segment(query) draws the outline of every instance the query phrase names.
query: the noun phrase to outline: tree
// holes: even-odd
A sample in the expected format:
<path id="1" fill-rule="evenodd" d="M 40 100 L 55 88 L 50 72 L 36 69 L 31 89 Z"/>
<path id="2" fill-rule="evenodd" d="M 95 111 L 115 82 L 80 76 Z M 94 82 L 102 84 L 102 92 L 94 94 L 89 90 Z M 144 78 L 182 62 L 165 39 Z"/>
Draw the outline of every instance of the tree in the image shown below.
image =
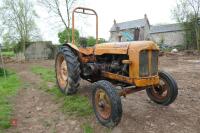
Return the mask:
<path id="1" fill-rule="evenodd" d="M 40 38 L 39 32 L 37 28 L 36 29 L 35 19 L 37 16 L 37 15 L 34 10 L 33 7 L 32 3 L 28 0 L 4 0 L 2 1 L 2 5 L 0 8 L 0 16 L 2 20 L 2 24 L 3 23 L 6 34 L 8 34 L 9 38 L 14 41 L 19 42 L 18 44 L 22 46 L 19 47 L 23 48 L 20 50 L 24 53 L 25 52 L 26 42 Z"/>
<path id="2" fill-rule="evenodd" d="M 94 37 L 90 36 L 87 38 L 86 39 L 86 46 L 90 47 L 95 45 L 96 43 L 96 39 Z M 100 38 L 98 41 L 99 44 L 102 43 L 106 42 L 104 38 Z"/>
<path id="3" fill-rule="evenodd" d="M 93 37 L 91 36 L 87 38 L 87 46 L 94 46 L 96 43 L 96 39 Z"/>
<path id="4" fill-rule="evenodd" d="M 96 43 L 96 39 L 93 37 L 91 36 L 87 38 L 87 46 L 94 46 Z M 98 40 L 99 45 L 101 43 L 107 42 L 104 40 L 106 39 L 101 38 Z"/>
<path id="5" fill-rule="evenodd" d="M 13 48 L 16 43 L 15 41 L 11 40 L 8 33 L 5 33 L 3 36 L 3 42 L 2 43 L 6 50 L 11 50 Z"/>
<path id="6" fill-rule="evenodd" d="M 105 43 L 107 41 L 103 38 L 100 38 L 98 41 L 98 43 Z"/>
<path id="7" fill-rule="evenodd" d="M 87 38 L 85 37 L 80 37 L 79 40 L 79 44 L 83 47 L 87 47 Z"/>
<path id="8" fill-rule="evenodd" d="M 185 29 L 185 33 L 186 47 L 187 49 L 191 48 L 195 49 L 195 48 L 199 49 L 198 46 L 199 40 L 197 43 L 198 37 L 196 34 L 198 34 L 195 32 L 197 32 L 195 28 L 196 27 L 195 24 L 195 19 L 191 14 L 191 17 L 188 22 L 186 22 L 182 23 L 182 24 Z"/>
<path id="9" fill-rule="evenodd" d="M 200 0 L 179 0 L 174 10 L 173 11 L 174 18 L 179 22 L 182 23 L 182 24 L 185 29 L 187 38 L 192 37 L 191 39 L 196 41 L 196 46 L 199 51 L 200 51 L 200 27 L 198 23 L 200 12 Z M 194 37 L 192 35 L 194 32 Z M 188 42 L 188 39 L 187 40 Z"/>
<path id="10" fill-rule="evenodd" d="M 72 37 L 72 29 L 70 29 L 72 28 L 68 29 L 68 33 L 66 29 L 63 31 L 58 33 L 59 42 L 62 44 L 65 43 L 69 42 L 68 40 L 67 42 L 67 38 L 73 38 Z M 79 42 L 79 31 L 75 29 L 75 41 L 77 45 Z M 73 41 L 70 39 L 70 43 Z"/>
<path id="11" fill-rule="evenodd" d="M 84 47 L 85 47 L 89 46 L 87 47 L 94 46 L 96 43 L 96 39 L 94 37 L 90 36 L 88 38 L 82 37 L 80 37 L 79 32 L 76 28 L 75 31 L 75 41 L 76 45 L 80 46 L 80 45 Z M 69 34 L 68 34 L 66 29 L 63 31 L 58 33 L 59 42 L 62 44 L 67 43 L 67 38 L 72 38 L 72 29 L 70 27 L 69 31 Z M 106 42 L 105 39 L 101 38 L 98 40 L 98 43 L 102 43 Z M 72 41 L 73 40 L 70 40 L 70 44 Z"/>
<path id="12" fill-rule="evenodd" d="M 66 1 L 60 0 L 38 0 L 40 4 L 41 3 L 44 6 L 49 10 L 49 12 L 53 13 L 56 17 L 60 18 L 60 19 L 66 30 L 66 33 L 69 34 L 71 34 L 68 32 L 70 32 L 71 18 L 70 14 L 72 10 L 72 8 L 75 6 L 73 5 L 79 1 L 77 0 L 64 0 Z M 67 42 L 71 42 L 71 40 L 70 35 L 68 35 Z M 65 10 L 66 11 L 62 12 L 63 6 L 64 4 L 64 8 Z M 65 16 L 68 19 L 66 20 L 65 21 Z M 64 2 L 66 3 L 63 3 Z"/>

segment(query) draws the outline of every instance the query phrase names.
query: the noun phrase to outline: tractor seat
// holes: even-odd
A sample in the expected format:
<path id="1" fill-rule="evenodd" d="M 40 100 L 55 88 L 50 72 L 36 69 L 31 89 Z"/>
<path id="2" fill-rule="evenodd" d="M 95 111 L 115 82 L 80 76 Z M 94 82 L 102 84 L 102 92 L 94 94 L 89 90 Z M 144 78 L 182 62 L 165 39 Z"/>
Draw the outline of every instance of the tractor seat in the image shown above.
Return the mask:
<path id="1" fill-rule="evenodd" d="M 90 55 L 94 53 L 94 47 L 85 47 L 87 48 L 80 47 L 79 49 L 80 53 L 82 53 L 86 55 Z"/>

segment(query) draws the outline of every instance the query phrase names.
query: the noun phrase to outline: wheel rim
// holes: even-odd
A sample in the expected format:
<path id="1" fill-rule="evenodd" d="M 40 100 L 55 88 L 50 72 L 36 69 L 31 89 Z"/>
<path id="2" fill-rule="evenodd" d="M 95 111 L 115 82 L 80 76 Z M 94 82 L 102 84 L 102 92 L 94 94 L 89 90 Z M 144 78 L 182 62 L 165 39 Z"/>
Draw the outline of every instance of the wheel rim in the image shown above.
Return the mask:
<path id="1" fill-rule="evenodd" d="M 158 86 L 152 88 L 152 94 L 156 99 L 161 100 L 162 100 L 169 96 L 169 87 L 170 87 L 166 80 L 162 79 L 160 79 L 160 82 Z"/>
<path id="2" fill-rule="evenodd" d="M 62 89 L 66 89 L 66 87 L 68 84 L 68 73 L 67 62 L 65 60 L 64 56 L 61 54 L 59 54 L 57 58 L 56 69 L 58 83 L 61 88 Z"/>
<path id="3" fill-rule="evenodd" d="M 97 89 L 95 96 L 95 101 L 96 109 L 99 115 L 104 119 L 109 119 L 109 118 L 111 114 L 111 105 L 110 100 L 108 96 L 105 91 L 101 89 Z"/>

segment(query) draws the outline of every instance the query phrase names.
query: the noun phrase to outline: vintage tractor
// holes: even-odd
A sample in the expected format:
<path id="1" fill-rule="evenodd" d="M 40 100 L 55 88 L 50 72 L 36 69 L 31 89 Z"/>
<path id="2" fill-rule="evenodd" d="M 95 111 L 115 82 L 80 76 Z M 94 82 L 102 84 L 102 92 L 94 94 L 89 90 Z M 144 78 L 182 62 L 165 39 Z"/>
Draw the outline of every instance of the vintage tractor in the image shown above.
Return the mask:
<path id="1" fill-rule="evenodd" d="M 159 48 L 154 42 L 150 41 L 117 42 L 107 43 L 98 44 L 98 15 L 93 9 L 78 7 L 73 10 L 72 19 L 72 44 L 68 43 L 61 46 L 57 55 L 55 63 L 56 70 L 56 74 L 57 82 L 58 86 L 63 93 L 69 95 L 74 94 L 78 91 L 79 83 L 81 78 L 90 82 L 93 83 L 92 86 L 93 89 L 92 94 L 92 102 L 95 114 L 100 123 L 108 127 L 113 127 L 117 125 L 120 121 L 122 116 L 122 105 L 120 97 L 135 92 L 140 91 L 145 89 L 148 96 L 151 100 L 158 104 L 164 105 L 166 106 L 172 103 L 176 98 L 178 93 L 178 89 L 176 81 L 167 73 L 163 71 L 158 71 L 158 62 Z M 74 33 L 74 17 L 75 13 L 79 13 L 96 16 L 96 45 L 93 47 L 77 47 L 76 45 Z"/>

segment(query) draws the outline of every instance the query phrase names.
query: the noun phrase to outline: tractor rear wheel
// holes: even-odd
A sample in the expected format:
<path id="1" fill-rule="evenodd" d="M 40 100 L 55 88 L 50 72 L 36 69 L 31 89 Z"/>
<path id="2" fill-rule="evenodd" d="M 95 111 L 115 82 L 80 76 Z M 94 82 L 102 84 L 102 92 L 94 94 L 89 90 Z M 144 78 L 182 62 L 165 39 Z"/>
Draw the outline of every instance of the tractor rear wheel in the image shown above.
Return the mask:
<path id="1" fill-rule="evenodd" d="M 158 104 L 164 105 L 166 106 L 172 103 L 176 98 L 178 94 L 178 89 L 176 81 L 173 79 L 171 75 L 163 71 L 161 71 L 159 72 L 160 84 L 158 86 L 150 88 L 147 88 L 146 91 L 149 98 L 153 101 Z"/>
<path id="2" fill-rule="evenodd" d="M 97 118 L 101 124 L 107 127 L 112 127 L 116 126 L 120 122 L 122 115 L 122 106 L 120 97 L 117 92 L 115 88 L 110 82 L 104 80 L 100 80 L 102 81 L 95 82 L 93 86 L 92 99 L 93 106 L 95 114 Z"/>
<path id="3" fill-rule="evenodd" d="M 74 94 L 76 93 L 78 89 L 77 89 L 79 85 L 80 77 L 80 62 L 79 64 L 78 58 L 72 50 L 67 46 L 63 46 L 59 48 L 59 51 L 56 57 L 55 66 L 56 70 L 56 74 L 57 84 L 62 93 L 69 95 Z"/>

